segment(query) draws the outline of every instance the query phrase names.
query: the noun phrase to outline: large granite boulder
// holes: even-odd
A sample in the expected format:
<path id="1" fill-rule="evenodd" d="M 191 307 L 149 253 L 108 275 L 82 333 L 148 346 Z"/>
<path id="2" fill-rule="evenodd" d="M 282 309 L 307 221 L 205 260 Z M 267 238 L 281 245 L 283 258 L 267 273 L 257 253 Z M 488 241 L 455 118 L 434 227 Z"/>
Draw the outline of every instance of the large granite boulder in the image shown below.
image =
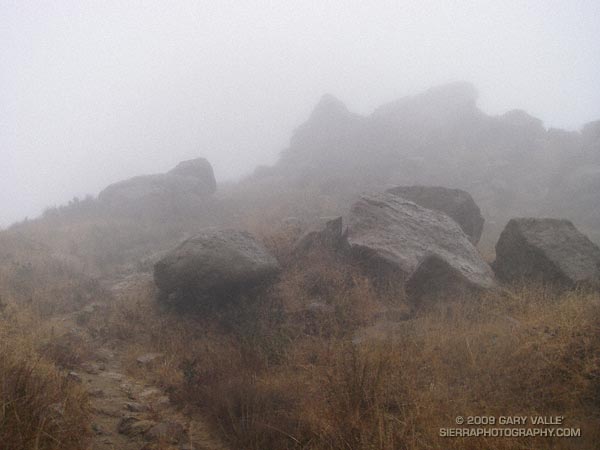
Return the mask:
<path id="1" fill-rule="evenodd" d="M 382 194 L 364 195 L 352 206 L 348 219 L 347 234 L 347 243 L 350 253 L 378 270 L 384 271 L 390 269 L 406 281 L 407 294 L 417 301 L 425 295 L 463 291 L 479 291 L 491 289 L 496 285 L 491 269 L 456 222 L 444 213 L 423 207 L 393 194 Z"/>
<path id="2" fill-rule="evenodd" d="M 216 189 L 216 183 L 211 165 L 205 158 L 200 158 L 180 163 L 168 173 L 139 176 L 110 185 L 99 194 L 98 200 L 112 207 L 120 207 L 129 208 L 133 205 L 174 203 L 191 198 L 202 197 L 214 193 Z"/>
<path id="3" fill-rule="evenodd" d="M 546 282 L 569 287 L 581 284 L 600 284 L 600 249 L 575 227 L 572 222 L 567 220 L 544 218 L 517 218 L 509 221 L 502 233 L 496 247 L 496 260 L 492 265 L 499 279 L 509 282 L 532 280 Z"/>
<path id="4" fill-rule="evenodd" d="M 233 298 L 243 291 L 260 285 L 276 274 L 279 269 L 279 264 L 266 248 L 247 232 L 228 229 L 207 229 L 190 238 L 168 253 L 154 265 L 154 280 L 163 297 L 168 298 L 172 293 L 177 300 L 198 303 Z"/>
<path id="5" fill-rule="evenodd" d="M 417 204 L 426 208 L 440 211 L 445 213 L 457 222 L 465 233 L 475 245 L 479 242 L 483 228 L 484 221 L 479 208 L 469 193 L 464 190 L 433 186 L 400 186 L 386 190 L 388 192 L 400 196 Z"/>

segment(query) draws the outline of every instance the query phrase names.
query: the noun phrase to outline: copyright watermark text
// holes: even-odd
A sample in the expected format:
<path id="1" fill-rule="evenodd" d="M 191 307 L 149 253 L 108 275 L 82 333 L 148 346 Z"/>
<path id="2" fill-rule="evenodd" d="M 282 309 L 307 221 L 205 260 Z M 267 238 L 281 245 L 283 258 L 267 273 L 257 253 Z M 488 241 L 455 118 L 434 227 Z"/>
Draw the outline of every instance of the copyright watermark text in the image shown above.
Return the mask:
<path id="1" fill-rule="evenodd" d="M 577 427 L 571 427 L 565 426 L 565 416 L 535 416 L 516 415 L 512 416 L 456 416 L 455 422 L 458 427 L 439 428 L 439 437 L 505 437 L 509 438 L 530 437 L 539 437 L 572 438 L 581 436 L 581 429 Z"/>

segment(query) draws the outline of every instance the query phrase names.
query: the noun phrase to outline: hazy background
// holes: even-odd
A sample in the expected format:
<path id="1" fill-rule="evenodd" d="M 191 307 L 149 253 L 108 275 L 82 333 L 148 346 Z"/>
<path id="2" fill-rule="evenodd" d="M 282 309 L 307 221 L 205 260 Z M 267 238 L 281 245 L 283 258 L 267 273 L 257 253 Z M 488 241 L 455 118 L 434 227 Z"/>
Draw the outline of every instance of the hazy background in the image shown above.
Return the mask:
<path id="1" fill-rule="evenodd" d="M 519 107 L 542 119 L 546 125 L 578 130 L 583 123 L 600 118 L 600 6 L 597 1 L 365 1 L 148 1 L 0 1 L 0 226 L 40 213 L 45 206 L 64 203 L 76 195 L 97 194 L 106 184 L 138 174 L 166 171 L 182 159 L 204 156 L 212 162 L 218 180 L 232 179 L 250 171 L 258 164 L 272 163 L 286 144 L 293 129 L 302 122 L 322 94 L 328 91 L 343 100 L 354 111 L 367 114 L 380 104 L 447 81 L 469 80 L 480 90 L 480 106 L 490 114 Z"/>

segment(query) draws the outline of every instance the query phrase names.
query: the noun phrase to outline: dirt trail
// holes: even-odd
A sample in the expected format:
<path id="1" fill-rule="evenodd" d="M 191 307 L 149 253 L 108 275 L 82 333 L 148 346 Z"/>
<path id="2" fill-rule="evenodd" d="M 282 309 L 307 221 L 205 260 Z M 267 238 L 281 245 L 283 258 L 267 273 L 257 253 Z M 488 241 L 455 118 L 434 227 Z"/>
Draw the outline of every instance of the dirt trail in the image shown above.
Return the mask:
<path id="1" fill-rule="evenodd" d="M 86 361 L 67 376 L 80 383 L 89 392 L 92 416 L 92 442 L 88 450 L 226 450 L 226 446 L 212 435 L 202 418 L 187 416 L 178 411 L 170 404 L 168 396 L 158 388 L 149 384 L 143 380 L 139 380 L 125 374 L 124 359 L 118 348 L 102 346 L 91 338 L 84 327 L 78 326 L 76 321 L 77 312 L 54 320 L 54 326 L 78 335 L 92 346 L 96 357 L 91 361 Z"/>

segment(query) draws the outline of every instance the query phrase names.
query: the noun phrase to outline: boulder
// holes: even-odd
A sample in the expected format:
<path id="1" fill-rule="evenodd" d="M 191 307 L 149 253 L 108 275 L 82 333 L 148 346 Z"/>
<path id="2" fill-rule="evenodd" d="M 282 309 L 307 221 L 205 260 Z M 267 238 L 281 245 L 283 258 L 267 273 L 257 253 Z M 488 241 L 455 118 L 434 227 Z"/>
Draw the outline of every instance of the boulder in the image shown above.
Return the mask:
<path id="1" fill-rule="evenodd" d="M 147 366 L 151 365 L 157 361 L 158 360 L 164 357 L 164 353 L 147 353 L 137 357 L 136 362 L 141 366 Z"/>
<path id="2" fill-rule="evenodd" d="M 464 232 L 475 245 L 479 242 L 483 228 L 484 221 L 479 208 L 469 193 L 463 190 L 432 186 L 420 186 L 401 186 L 386 190 L 388 192 L 400 196 L 417 204 L 426 208 L 444 212 L 458 223 Z"/>
<path id="3" fill-rule="evenodd" d="M 570 287 L 581 284 L 598 284 L 600 280 L 600 249 L 583 234 L 568 220 L 545 218 L 518 218 L 509 220 L 496 245 L 496 259 L 492 266 L 499 279 L 509 282 L 532 280 L 544 282 Z"/>
<path id="4" fill-rule="evenodd" d="M 172 294 L 180 300 L 186 299 L 195 302 L 202 302 L 211 299 L 232 298 L 242 291 L 259 285 L 275 275 L 279 270 L 279 264 L 266 248 L 247 232 L 228 229 L 207 229 L 188 239 L 157 262 L 154 267 L 154 281 L 165 298 Z"/>
<path id="5" fill-rule="evenodd" d="M 115 183 L 104 189 L 98 196 L 99 201 L 111 207 L 128 207 L 132 205 L 139 206 L 145 203 L 177 202 L 188 198 L 203 197 L 216 192 L 216 183 L 211 165 L 205 158 L 199 158 L 179 163 L 174 169 L 166 173 L 137 176 L 130 179 Z"/>
<path id="6" fill-rule="evenodd" d="M 315 249 L 338 249 L 344 246 L 343 224 L 342 217 L 325 217 L 320 219 L 319 223 L 314 225 L 303 235 L 299 239 L 294 248 L 294 252 L 296 255 L 305 253 Z"/>
<path id="7" fill-rule="evenodd" d="M 194 178 L 203 182 L 208 193 L 214 193 L 217 187 L 212 166 L 206 158 L 198 158 L 181 162 L 177 166 L 167 173 L 169 175 Z"/>
<path id="8" fill-rule="evenodd" d="M 411 201 L 390 193 L 362 195 L 352 207 L 349 215 L 346 233 L 350 253 L 381 273 L 389 270 L 406 281 L 407 293 L 416 301 L 427 295 L 457 287 L 462 291 L 480 291 L 493 288 L 495 284 L 493 273 L 488 265 L 456 222 L 447 215 L 439 211 L 425 208 Z"/>

